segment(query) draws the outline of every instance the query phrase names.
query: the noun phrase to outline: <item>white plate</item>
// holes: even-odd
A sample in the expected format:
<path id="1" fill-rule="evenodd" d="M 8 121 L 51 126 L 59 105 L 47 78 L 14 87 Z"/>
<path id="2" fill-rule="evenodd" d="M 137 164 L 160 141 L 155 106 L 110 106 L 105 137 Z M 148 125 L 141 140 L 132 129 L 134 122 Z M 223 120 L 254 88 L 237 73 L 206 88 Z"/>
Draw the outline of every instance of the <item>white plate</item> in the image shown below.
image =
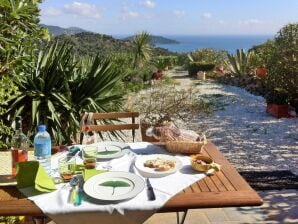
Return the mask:
<path id="1" fill-rule="evenodd" d="M 141 177 L 131 173 L 125 172 L 107 172 L 100 174 L 96 175 L 87 180 L 84 185 L 84 189 L 85 193 L 91 197 L 99 200 L 110 201 L 119 201 L 133 198 L 134 197 L 141 192 L 142 192 L 145 186 L 145 182 Z M 117 187 L 105 186 L 112 182 L 119 181 L 124 186 Z"/>
<path id="2" fill-rule="evenodd" d="M 97 158 L 100 159 L 112 159 L 122 157 L 125 153 L 124 148 L 129 148 L 129 146 L 127 144 L 119 142 L 99 142 L 91 145 L 96 145 L 98 148 Z"/>
<path id="3" fill-rule="evenodd" d="M 152 154 L 154 155 L 149 155 L 141 156 L 136 160 L 135 165 L 141 175 L 145 177 L 163 177 L 172 174 L 176 172 L 182 167 L 182 163 L 180 160 L 173 156 L 161 154 Z M 175 161 L 176 163 L 175 167 L 167 171 L 157 171 L 153 168 L 145 167 L 144 164 L 147 160 L 151 160 L 156 159 L 158 158 L 162 158 L 160 159 Z"/>

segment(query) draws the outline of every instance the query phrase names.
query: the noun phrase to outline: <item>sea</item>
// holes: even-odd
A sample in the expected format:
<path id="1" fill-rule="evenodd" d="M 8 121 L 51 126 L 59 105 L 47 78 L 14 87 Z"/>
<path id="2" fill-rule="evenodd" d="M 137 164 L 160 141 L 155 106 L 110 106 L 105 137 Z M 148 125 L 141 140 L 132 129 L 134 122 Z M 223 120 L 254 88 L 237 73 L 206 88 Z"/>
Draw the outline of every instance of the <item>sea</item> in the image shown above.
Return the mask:
<path id="1" fill-rule="evenodd" d="M 237 49 L 243 49 L 247 51 L 254 46 L 261 44 L 265 42 L 270 39 L 274 39 L 274 34 L 270 35 L 198 35 L 194 36 L 188 35 L 171 35 L 173 36 L 161 35 L 164 37 L 175 40 L 179 42 L 179 44 L 156 44 L 156 47 L 161 47 L 173 52 L 190 52 L 198 49 L 207 48 L 211 48 L 217 50 L 225 50 L 231 53 L 235 53 Z"/>

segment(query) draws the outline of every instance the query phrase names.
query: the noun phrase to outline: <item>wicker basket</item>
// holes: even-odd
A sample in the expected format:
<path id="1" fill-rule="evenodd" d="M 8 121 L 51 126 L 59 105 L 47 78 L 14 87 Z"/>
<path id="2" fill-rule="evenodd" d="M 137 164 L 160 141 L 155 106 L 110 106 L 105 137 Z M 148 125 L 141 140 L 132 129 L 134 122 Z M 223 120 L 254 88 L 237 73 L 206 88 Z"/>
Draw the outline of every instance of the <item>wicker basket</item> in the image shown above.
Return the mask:
<path id="1" fill-rule="evenodd" d="M 202 146 L 206 144 L 208 142 L 206 141 L 169 141 L 165 143 L 167 151 L 168 151 L 172 153 L 193 154 L 197 154 L 201 152 Z"/>

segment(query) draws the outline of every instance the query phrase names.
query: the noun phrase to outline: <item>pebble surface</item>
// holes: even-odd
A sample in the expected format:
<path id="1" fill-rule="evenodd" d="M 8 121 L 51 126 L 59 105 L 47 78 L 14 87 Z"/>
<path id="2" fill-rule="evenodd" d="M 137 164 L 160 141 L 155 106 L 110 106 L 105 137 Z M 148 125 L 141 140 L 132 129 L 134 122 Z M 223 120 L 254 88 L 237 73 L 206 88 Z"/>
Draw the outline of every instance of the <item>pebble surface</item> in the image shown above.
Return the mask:
<path id="1" fill-rule="evenodd" d="M 240 171 L 247 171 L 260 170 L 264 171 L 279 170 L 291 170 L 293 173 L 298 174 L 298 118 L 284 118 L 278 119 L 269 115 L 266 111 L 266 103 L 263 97 L 253 95 L 243 89 L 232 86 L 220 84 L 207 80 L 194 86 L 198 89 L 200 96 L 215 101 L 215 111 L 210 115 L 199 115 L 189 122 L 183 125 L 186 128 L 194 130 L 198 132 L 206 132 L 208 138 L 214 142 L 225 155 L 228 160 Z M 182 88 L 196 83 L 196 80 L 192 80 L 186 76 L 187 72 L 174 73 L 176 77 L 181 77 L 179 80 Z"/>

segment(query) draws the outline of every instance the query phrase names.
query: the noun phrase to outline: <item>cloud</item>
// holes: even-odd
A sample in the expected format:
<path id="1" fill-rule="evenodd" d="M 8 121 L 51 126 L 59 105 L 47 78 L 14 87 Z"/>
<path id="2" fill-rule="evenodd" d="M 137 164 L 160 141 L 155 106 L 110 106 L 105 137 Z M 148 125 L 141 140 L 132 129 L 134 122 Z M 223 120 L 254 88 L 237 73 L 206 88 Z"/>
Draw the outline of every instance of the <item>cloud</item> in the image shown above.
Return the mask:
<path id="1" fill-rule="evenodd" d="M 148 8 L 155 8 L 156 4 L 154 1 L 150 0 L 144 0 L 146 1 L 141 1 L 140 4 L 141 5 Z"/>
<path id="2" fill-rule="evenodd" d="M 237 23 L 240 25 L 245 25 L 249 26 L 254 25 L 259 25 L 264 24 L 264 22 L 260 20 L 256 19 L 250 19 L 246 20 L 242 20 Z"/>
<path id="3" fill-rule="evenodd" d="M 64 11 L 67 13 L 79 16 L 82 16 L 92 18 L 100 18 L 101 16 L 101 9 L 99 9 L 96 5 L 92 4 L 85 3 L 79 2 L 72 2 L 74 3 L 64 5 Z"/>
<path id="4" fill-rule="evenodd" d="M 133 18 L 140 16 L 139 15 L 139 13 L 137 12 L 132 11 L 128 11 L 126 14 L 126 16 Z"/>
<path id="5" fill-rule="evenodd" d="M 206 12 L 204 13 L 200 16 L 204 19 L 211 19 L 213 17 L 212 13 Z"/>
<path id="6" fill-rule="evenodd" d="M 174 10 L 173 13 L 176 17 L 180 17 L 179 18 L 184 16 L 185 14 L 186 13 L 182 10 Z"/>
<path id="7" fill-rule="evenodd" d="M 136 18 L 140 16 L 141 15 L 137 12 L 131 10 L 126 6 L 125 5 L 122 9 L 121 16 L 119 17 L 123 20 L 126 20 L 132 18 Z"/>
<path id="8" fill-rule="evenodd" d="M 58 16 L 62 14 L 61 10 L 51 7 L 50 7 L 46 9 L 42 9 L 41 12 L 41 14 L 44 16 L 53 17 Z"/>

